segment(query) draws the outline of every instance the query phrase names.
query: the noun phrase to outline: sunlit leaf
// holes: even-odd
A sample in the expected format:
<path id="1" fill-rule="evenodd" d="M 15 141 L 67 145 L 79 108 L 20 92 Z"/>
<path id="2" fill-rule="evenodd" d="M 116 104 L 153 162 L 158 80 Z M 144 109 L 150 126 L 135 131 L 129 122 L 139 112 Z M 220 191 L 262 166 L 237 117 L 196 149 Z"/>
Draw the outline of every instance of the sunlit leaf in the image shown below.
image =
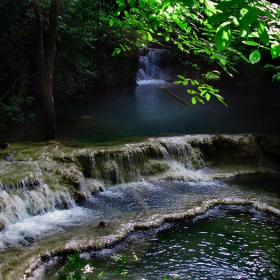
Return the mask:
<path id="1" fill-rule="evenodd" d="M 115 19 L 113 18 L 111 19 L 110 19 L 109 23 L 110 27 L 112 27 L 114 23 Z"/>
<path id="2" fill-rule="evenodd" d="M 162 6 L 162 10 L 163 12 L 167 10 L 170 6 L 171 4 L 169 0 L 167 3 L 166 3 Z"/>
<path id="3" fill-rule="evenodd" d="M 211 97 L 211 96 L 208 92 L 205 96 L 206 100 L 209 101 Z"/>
<path id="4" fill-rule="evenodd" d="M 260 59 L 261 57 L 260 52 L 257 50 L 256 50 L 252 52 L 249 57 L 250 62 L 253 64 L 257 63 Z"/>
<path id="5" fill-rule="evenodd" d="M 244 44 L 254 46 L 258 46 L 260 45 L 256 42 L 252 41 L 242 41 Z"/>
<path id="6" fill-rule="evenodd" d="M 188 89 L 187 92 L 190 94 L 196 94 L 196 91 L 192 89 Z"/>
<path id="7" fill-rule="evenodd" d="M 147 39 L 150 41 L 154 40 L 153 39 L 152 34 L 151 36 L 150 32 L 147 32 Z"/>
<path id="8" fill-rule="evenodd" d="M 177 75 L 178 78 L 186 80 L 185 79 L 185 77 L 181 75 Z"/>
<path id="9" fill-rule="evenodd" d="M 276 58 L 280 56 L 280 44 L 278 45 L 276 45 L 271 48 L 271 52 L 272 58 Z"/>
<path id="10" fill-rule="evenodd" d="M 197 102 L 196 97 L 192 97 L 191 101 L 193 105 L 194 103 L 194 106 Z"/>
<path id="11" fill-rule="evenodd" d="M 225 49 L 230 43 L 232 38 L 230 22 L 226 22 L 221 25 L 220 26 L 215 36 L 215 45 L 217 49 L 217 50 L 221 51 Z"/>

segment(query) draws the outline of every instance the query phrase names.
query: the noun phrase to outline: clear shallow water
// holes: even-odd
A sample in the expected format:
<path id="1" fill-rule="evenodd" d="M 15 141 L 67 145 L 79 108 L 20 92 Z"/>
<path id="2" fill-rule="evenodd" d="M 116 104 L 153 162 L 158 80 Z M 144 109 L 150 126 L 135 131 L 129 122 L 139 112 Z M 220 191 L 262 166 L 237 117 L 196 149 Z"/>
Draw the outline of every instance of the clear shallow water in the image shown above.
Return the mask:
<path id="1" fill-rule="evenodd" d="M 248 206 L 219 206 L 213 208 L 203 215 L 176 223 L 167 223 L 158 229 L 146 231 L 138 231 L 130 235 L 125 242 L 112 249 L 108 249 L 83 255 L 93 261 L 92 265 L 96 268 L 94 274 L 107 270 L 104 279 L 161 279 L 165 276 L 172 280 L 171 274 L 179 275 L 181 279 L 280 279 L 280 220 L 270 214 L 257 211 Z M 117 263 L 109 257 L 112 253 L 127 255 L 127 260 L 126 264 Z M 46 271 L 46 276 L 41 279 L 48 280 L 54 279 L 58 276 L 53 276 L 53 268 L 50 264 Z M 119 269 L 124 269 L 128 272 L 126 276 L 111 273 Z M 87 274 L 88 279 L 94 279 L 93 274 Z M 138 260 L 133 259 L 133 253 L 137 256 Z M 59 266 L 55 266 L 55 270 L 59 270 Z"/>
<path id="2" fill-rule="evenodd" d="M 125 241 L 111 249 L 105 249 L 99 252 L 83 253 L 83 257 L 91 260 L 95 269 L 93 274 L 89 274 L 89 279 L 94 279 L 94 275 L 104 270 L 111 272 L 117 269 L 126 269 L 129 274 L 125 277 L 118 274 L 106 273 L 103 279 L 161 279 L 165 276 L 171 279 L 170 274 L 179 274 L 181 279 L 276 279 L 280 279 L 280 219 L 270 214 L 257 211 L 250 206 L 221 206 L 212 208 L 202 215 L 174 222 L 164 223 L 162 227 L 156 229 L 136 231 L 128 236 Z M 183 182 L 170 182 L 164 181 L 153 183 L 141 183 L 116 186 L 88 199 L 80 207 L 88 211 L 89 215 L 85 216 L 90 227 L 77 228 L 73 231 L 70 226 L 64 234 L 69 241 L 74 233 L 76 239 L 90 238 L 101 218 L 109 221 L 109 230 L 111 226 L 110 222 L 122 225 L 128 222 L 148 220 L 150 211 L 159 211 L 163 214 L 179 212 L 187 206 L 192 208 L 204 201 L 214 198 L 222 197 L 233 198 L 251 197 L 262 202 L 279 209 L 279 176 L 245 176 L 234 179 L 223 181 L 187 183 Z M 34 272 L 33 280 L 56 280 L 61 270 L 63 263 L 57 263 L 58 259 L 54 259 Z M 114 261 L 109 257 L 113 254 L 123 254 L 127 256 L 127 262 L 123 265 Z M 58 240 L 63 241 L 62 233 L 56 235 Z M 139 257 L 137 261 L 133 260 L 133 252 Z M 51 239 L 45 238 L 44 244 Z"/>
<path id="3" fill-rule="evenodd" d="M 101 143 L 126 139 L 131 137 L 164 135 L 169 134 L 180 134 L 239 133 L 280 133 L 280 128 L 277 122 L 280 112 L 280 106 L 275 106 L 274 98 L 272 93 L 248 92 L 239 92 L 228 90 L 220 91 L 229 107 L 226 107 L 214 98 L 205 105 L 199 105 L 187 107 L 172 98 L 161 89 L 162 82 L 154 81 L 151 83 L 142 83 L 137 87 L 100 95 L 88 96 L 56 102 L 57 130 L 57 139 L 95 143 Z M 42 140 L 44 136 L 41 109 L 38 110 L 36 123 L 27 128 L 20 126 L 11 129 L 0 135 L 0 141 Z M 185 89 L 170 85 L 171 90 L 188 101 L 190 101 L 190 96 Z M 41 108 L 38 104 L 36 108 Z"/>

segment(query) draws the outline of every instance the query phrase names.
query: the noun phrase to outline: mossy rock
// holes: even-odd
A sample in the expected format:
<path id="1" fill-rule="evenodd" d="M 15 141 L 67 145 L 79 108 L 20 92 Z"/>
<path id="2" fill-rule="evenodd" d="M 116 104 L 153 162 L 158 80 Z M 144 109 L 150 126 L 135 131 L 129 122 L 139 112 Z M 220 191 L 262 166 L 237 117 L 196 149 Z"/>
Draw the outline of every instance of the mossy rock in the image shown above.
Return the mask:
<path id="1" fill-rule="evenodd" d="M 147 163 L 141 173 L 142 175 L 146 176 L 151 175 L 155 175 L 155 174 L 164 172 L 169 169 L 169 167 L 167 163 L 158 161 L 151 161 Z"/>

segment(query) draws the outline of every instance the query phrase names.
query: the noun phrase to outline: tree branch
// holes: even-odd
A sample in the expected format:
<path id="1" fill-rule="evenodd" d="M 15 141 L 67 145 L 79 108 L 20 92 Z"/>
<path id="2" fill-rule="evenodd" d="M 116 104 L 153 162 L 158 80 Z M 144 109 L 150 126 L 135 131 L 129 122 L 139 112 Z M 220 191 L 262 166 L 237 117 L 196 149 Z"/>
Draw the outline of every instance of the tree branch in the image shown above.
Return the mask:
<path id="1" fill-rule="evenodd" d="M 171 92 L 167 87 L 163 86 L 162 87 L 163 91 L 164 91 L 170 95 L 172 97 L 186 106 L 190 106 L 190 104 L 183 99 Z"/>

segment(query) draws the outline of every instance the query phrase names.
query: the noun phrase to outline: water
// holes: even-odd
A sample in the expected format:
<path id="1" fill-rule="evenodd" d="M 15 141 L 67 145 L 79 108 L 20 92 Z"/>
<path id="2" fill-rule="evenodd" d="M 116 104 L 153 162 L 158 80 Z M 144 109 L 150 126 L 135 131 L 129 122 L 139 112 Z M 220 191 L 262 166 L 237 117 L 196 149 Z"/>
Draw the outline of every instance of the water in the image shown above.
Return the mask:
<path id="1" fill-rule="evenodd" d="M 114 271 L 126 269 L 126 279 L 162 279 L 166 276 L 171 280 L 173 275 L 177 275 L 182 279 L 279 279 L 280 275 L 280 223 L 279 219 L 269 214 L 256 211 L 252 207 L 238 206 L 219 206 L 213 208 L 203 215 L 175 223 L 166 223 L 160 229 L 145 231 L 138 231 L 130 235 L 124 243 L 114 248 L 82 255 L 90 258 L 95 269 L 93 275 L 99 274 L 103 269 L 107 272 L 103 279 L 124 279 L 123 275 L 111 273 Z M 53 263 L 46 267 L 46 275 L 43 279 L 48 280 L 57 278 L 52 276 L 54 268 L 60 270 L 59 266 L 52 267 Z M 127 262 L 122 264 L 110 258 L 110 254 L 121 254 L 127 256 Z M 95 279 L 89 273 L 88 279 Z M 137 260 L 133 257 L 133 253 L 137 256 Z"/>
<path id="2" fill-rule="evenodd" d="M 257 211 L 251 206 L 217 206 L 212 208 L 204 214 L 193 217 L 181 219 L 177 222 L 171 221 L 163 223 L 161 227 L 148 230 L 139 230 L 131 234 L 121 243 L 115 247 L 98 251 L 83 253 L 81 257 L 91 259 L 95 268 L 94 275 L 104 270 L 108 272 L 116 270 L 116 263 L 109 257 L 113 254 L 126 254 L 128 261 L 124 265 L 118 264 L 117 268 L 126 269 L 128 273 L 127 279 L 160 279 L 171 274 L 178 274 L 183 279 L 280 279 L 280 220 L 271 214 Z M 81 240 L 96 240 L 96 235 L 103 235 L 109 239 L 113 230 L 122 231 L 129 224 L 146 224 L 153 220 L 159 219 L 163 222 L 163 217 L 170 217 L 174 214 L 182 214 L 214 199 L 240 202 L 246 197 L 248 203 L 259 202 L 279 210 L 279 199 L 277 195 L 280 176 L 245 176 L 237 179 L 208 182 L 171 182 L 163 181 L 151 183 L 146 182 L 115 186 L 84 201 L 79 207 L 84 213 L 84 218 L 79 227 L 73 228 L 69 226 L 74 217 L 68 217 L 68 225 L 61 226 L 61 232 L 57 232 L 55 238 L 42 235 L 37 247 L 48 243 L 50 250 L 54 246 L 64 247 L 63 243 L 70 244 L 79 240 L 80 244 L 84 244 Z M 34 272 L 32 280 L 52 280 L 57 279 L 63 265 L 58 258 L 54 258 Z M 104 230 L 96 227 L 101 218 L 107 221 L 109 225 Z M 104 279 L 123 279 L 123 275 L 107 273 Z M 138 257 L 138 261 L 133 260 L 132 252 Z"/>
<path id="3" fill-rule="evenodd" d="M 187 107 L 175 100 L 161 89 L 162 82 L 155 80 L 144 81 L 137 87 L 109 93 L 70 99 L 56 102 L 57 128 L 57 139 L 94 143 L 101 143 L 128 139 L 134 137 L 181 134 L 240 133 L 280 133 L 280 128 L 277 122 L 280 111 L 280 106 L 273 106 L 273 93 L 269 92 L 265 94 L 255 91 L 248 93 L 228 90 L 220 92 L 229 106 L 228 108 L 213 98 L 205 105 L 198 105 Z M 0 135 L 0 141 L 42 140 L 44 136 L 41 110 L 37 114 L 36 123 L 27 128 L 20 126 L 11 129 Z M 191 97 L 183 88 L 172 86 L 171 84 L 167 86 L 175 93 L 189 101 Z"/>

